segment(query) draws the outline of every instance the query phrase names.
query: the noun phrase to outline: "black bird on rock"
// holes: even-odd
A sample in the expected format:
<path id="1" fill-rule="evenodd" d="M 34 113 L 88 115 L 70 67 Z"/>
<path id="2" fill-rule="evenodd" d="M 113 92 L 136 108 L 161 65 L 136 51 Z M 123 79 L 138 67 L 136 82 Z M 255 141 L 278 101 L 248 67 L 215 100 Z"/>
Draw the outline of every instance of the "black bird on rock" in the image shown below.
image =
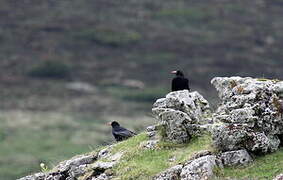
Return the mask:
<path id="1" fill-rule="evenodd" d="M 179 70 L 175 71 L 172 71 L 171 73 L 176 75 L 176 76 L 172 81 L 172 88 L 171 90 L 173 91 L 184 90 L 186 89 L 190 91 L 189 85 L 189 81 L 186 77 L 185 79 L 183 72 Z"/>
<path id="2" fill-rule="evenodd" d="M 127 139 L 137 134 L 133 132 L 122 127 L 118 122 L 114 121 L 107 123 L 107 125 L 111 125 L 112 127 L 112 133 L 116 141 L 122 141 Z"/>

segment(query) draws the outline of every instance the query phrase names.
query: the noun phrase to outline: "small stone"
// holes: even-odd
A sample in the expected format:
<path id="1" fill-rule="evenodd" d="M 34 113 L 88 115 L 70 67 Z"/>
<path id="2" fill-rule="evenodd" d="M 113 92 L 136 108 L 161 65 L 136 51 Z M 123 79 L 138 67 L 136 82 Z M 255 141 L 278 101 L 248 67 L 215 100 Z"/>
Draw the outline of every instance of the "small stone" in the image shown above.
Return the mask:
<path id="1" fill-rule="evenodd" d="M 156 131 L 157 130 L 156 125 L 151 125 L 153 126 L 148 126 L 146 129 L 147 133 L 148 132 Z"/>
<path id="2" fill-rule="evenodd" d="M 98 155 L 98 159 L 104 158 L 110 156 L 110 151 L 111 147 L 106 147 L 108 148 L 103 149 L 100 151 L 99 151 Z"/>
<path id="3" fill-rule="evenodd" d="M 156 149 L 157 147 L 157 143 L 158 145 L 159 140 L 148 140 L 150 141 L 142 142 L 140 146 L 143 148 L 148 149 Z"/>

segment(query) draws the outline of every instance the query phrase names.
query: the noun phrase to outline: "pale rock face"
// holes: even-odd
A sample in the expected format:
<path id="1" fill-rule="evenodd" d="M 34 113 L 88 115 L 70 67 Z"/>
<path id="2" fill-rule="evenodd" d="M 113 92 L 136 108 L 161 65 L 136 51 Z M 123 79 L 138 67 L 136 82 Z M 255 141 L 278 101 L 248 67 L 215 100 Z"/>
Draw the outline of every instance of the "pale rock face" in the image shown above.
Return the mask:
<path id="1" fill-rule="evenodd" d="M 153 113 L 159 121 L 159 124 L 163 125 L 165 132 L 165 138 L 173 142 L 180 143 L 188 142 L 190 140 L 191 136 L 198 132 L 198 126 L 208 123 L 209 116 L 211 115 L 210 107 L 208 101 L 203 98 L 198 92 L 190 92 L 187 90 L 183 90 L 181 91 L 177 91 L 167 94 L 165 98 L 158 99 L 154 104 L 152 111 Z"/>
<path id="2" fill-rule="evenodd" d="M 283 120 L 282 116 L 283 108 L 283 104 L 280 98 L 281 98 L 283 87 L 283 83 L 270 80 L 262 80 L 254 79 L 249 77 L 245 78 L 237 77 L 215 77 L 211 82 L 217 90 L 220 98 L 223 101 L 216 111 L 213 116 L 214 122 L 221 122 L 222 125 L 215 127 L 212 131 L 214 143 L 219 150 L 224 151 L 238 150 L 239 149 L 244 148 L 250 151 L 258 153 L 263 153 L 272 152 L 278 149 L 280 142 L 278 136 L 282 136 L 283 132 Z"/>
<path id="3" fill-rule="evenodd" d="M 278 175 L 272 180 L 283 180 L 283 173 Z"/>
<path id="4" fill-rule="evenodd" d="M 36 174 L 28 176 L 18 179 L 19 180 L 43 180 L 45 178 L 45 174 L 43 173 L 36 173 Z"/>
<path id="5" fill-rule="evenodd" d="M 183 165 L 178 165 L 174 166 L 168 169 L 153 177 L 153 180 L 178 180 L 180 176 L 181 171 L 183 167 Z"/>
<path id="6" fill-rule="evenodd" d="M 217 165 L 217 161 L 216 156 L 212 155 L 207 155 L 209 156 L 204 156 L 194 160 L 190 162 L 182 168 L 181 175 L 180 173 L 181 180 L 200 180 L 207 179 L 211 178 L 214 174 L 213 175 L 213 170 Z"/>
<path id="7" fill-rule="evenodd" d="M 240 166 L 250 164 L 248 163 L 252 162 L 252 159 L 248 152 L 245 150 L 239 150 L 237 151 L 229 151 L 225 152 L 220 155 L 220 158 L 224 166 Z"/>

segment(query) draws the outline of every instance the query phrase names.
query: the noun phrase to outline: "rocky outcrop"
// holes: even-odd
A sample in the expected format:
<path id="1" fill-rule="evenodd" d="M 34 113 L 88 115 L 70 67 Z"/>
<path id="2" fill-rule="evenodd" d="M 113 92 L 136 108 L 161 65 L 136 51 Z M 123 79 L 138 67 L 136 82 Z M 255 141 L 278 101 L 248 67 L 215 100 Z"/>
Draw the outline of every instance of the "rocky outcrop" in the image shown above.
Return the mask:
<path id="1" fill-rule="evenodd" d="M 211 82 L 216 88 L 222 101 L 213 117 L 215 122 L 220 122 L 220 125 L 214 127 L 212 132 L 215 146 L 222 151 L 228 151 L 242 149 L 246 149 L 249 151 L 256 153 L 264 153 L 276 151 L 279 147 L 280 141 L 279 137 L 281 137 L 283 133 L 283 106 L 281 98 L 283 97 L 283 83 L 271 80 L 265 80 L 249 78 L 233 77 L 230 78 L 224 77 L 213 78 Z"/>
<path id="2" fill-rule="evenodd" d="M 168 140 L 173 142 L 180 143 L 188 142 L 193 135 L 199 133 L 199 126 L 203 124 L 207 124 L 211 115 L 210 107 L 208 101 L 203 98 L 198 92 L 190 92 L 187 90 L 180 91 L 176 91 L 170 93 L 164 98 L 159 99 L 154 103 L 152 111 L 155 116 L 159 121 L 159 124 L 163 126 L 164 130 L 162 134 L 164 138 Z"/>
<path id="3" fill-rule="evenodd" d="M 91 163 L 97 160 L 97 154 L 93 154 L 95 155 L 86 155 L 78 156 L 66 161 L 61 162 L 61 163 L 48 173 L 39 173 L 21 178 L 18 180 L 57 180 L 66 179 L 71 180 L 82 175 L 87 172 L 87 166 Z"/>
<path id="4" fill-rule="evenodd" d="M 84 179 L 95 180 L 106 180 L 111 179 L 111 173 L 107 172 L 107 170 L 111 169 L 118 161 L 121 157 L 122 153 L 120 152 L 113 155 L 110 152 L 112 147 L 110 146 L 98 152 L 88 155 L 84 155 L 73 157 L 72 159 L 64 161 L 60 163 L 55 168 L 48 172 L 44 173 L 38 173 L 18 179 L 19 180 L 74 180 L 79 178 L 77 177 L 85 176 L 85 174 L 90 174 Z"/>

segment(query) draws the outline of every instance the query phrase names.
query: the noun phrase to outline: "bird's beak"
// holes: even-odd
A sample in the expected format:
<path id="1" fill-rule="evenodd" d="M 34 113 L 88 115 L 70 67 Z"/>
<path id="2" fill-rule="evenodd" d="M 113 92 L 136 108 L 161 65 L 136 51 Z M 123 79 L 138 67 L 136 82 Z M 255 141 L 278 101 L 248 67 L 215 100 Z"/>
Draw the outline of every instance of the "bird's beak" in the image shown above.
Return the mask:
<path id="1" fill-rule="evenodd" d="M 178 72 L 176 71 L 171 71 L 171 74 L 176 74 Z"/>
<path id="2" fill-rule="evenodd" d="M 110 126 L 111 126 L 111 122 L 109 122 L 105 125 Z"/>

